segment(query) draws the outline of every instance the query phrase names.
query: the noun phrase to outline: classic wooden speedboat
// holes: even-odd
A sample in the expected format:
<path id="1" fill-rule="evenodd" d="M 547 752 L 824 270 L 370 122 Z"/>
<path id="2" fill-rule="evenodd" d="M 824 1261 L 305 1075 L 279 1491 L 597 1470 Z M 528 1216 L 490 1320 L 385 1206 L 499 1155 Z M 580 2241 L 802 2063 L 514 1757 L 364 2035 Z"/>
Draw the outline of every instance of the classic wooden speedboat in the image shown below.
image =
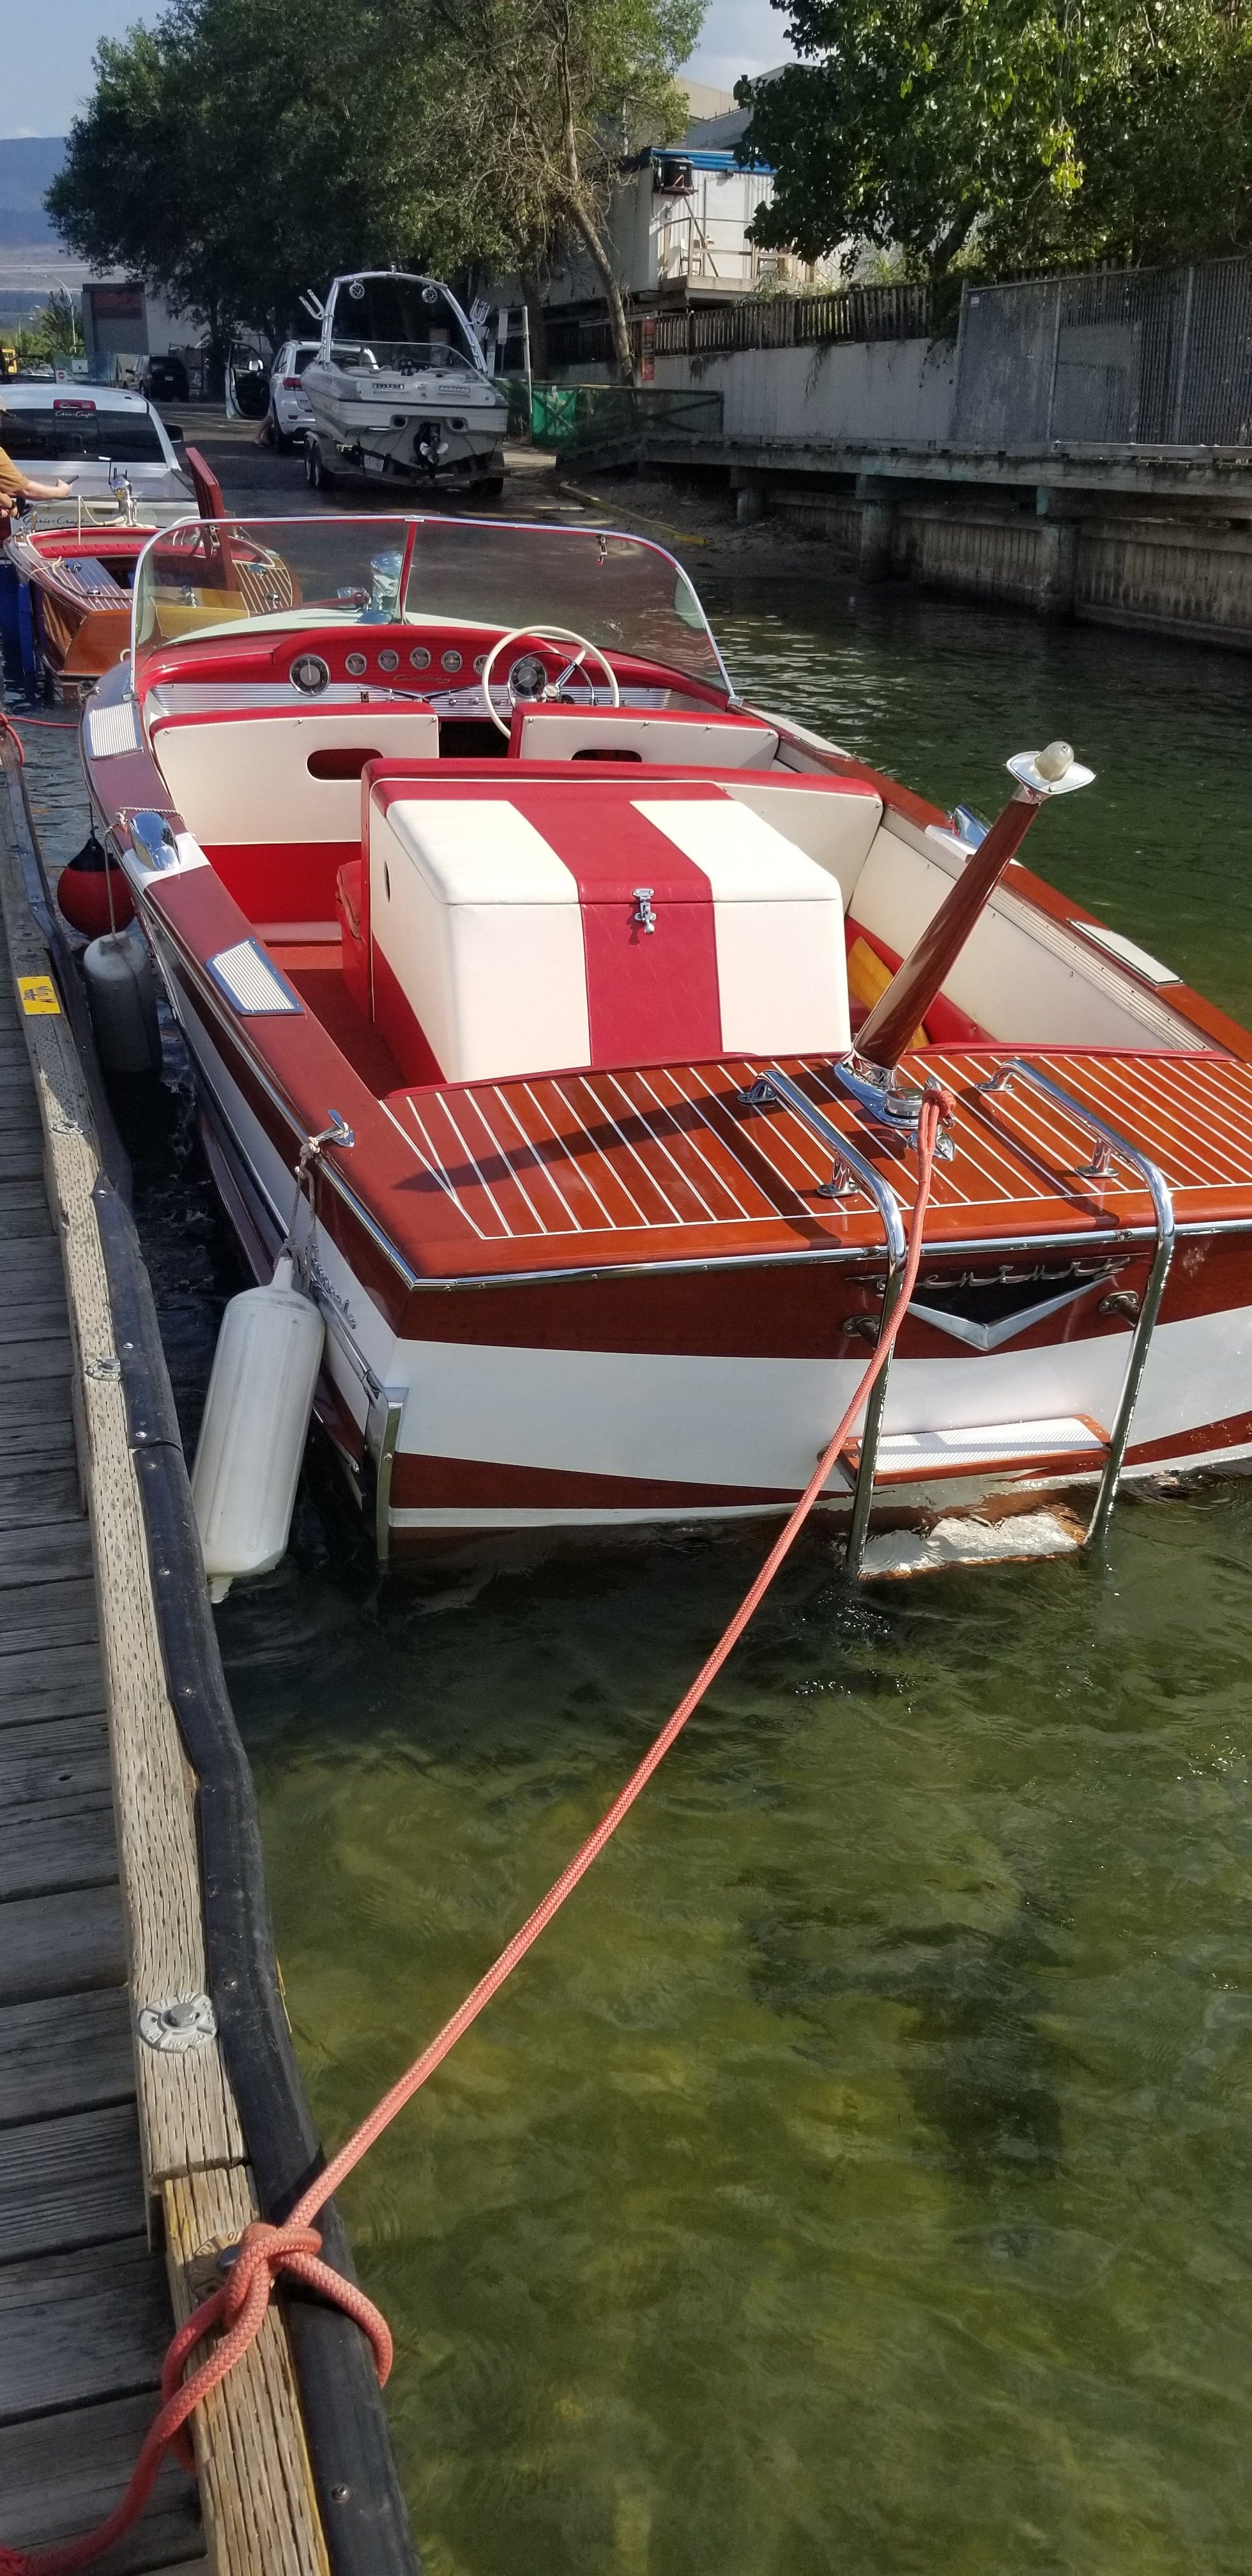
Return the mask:
<path id="1" fill-rule="evenodd" d="M 0 578 L 16 595 L 17 650 L 31 682 L 42 680 L 58 696 L 77 697 L 129 650 L 133 583 L 138 559 L 156 530 L 186 517 L 192 505 L 188 489 L 164 499 L 136 491 L 123 465 L 112 490 L 101 473 L 99 490 L 76 489 L 66 500 L 38 502 L 15 521 L 2 548 Z M 187 449 L 184 457 L 197 504 L 203 515 L 221 515 L 221 489 L 196 449 Z"/>
<path id="2" fill-rule="evenodd" d="M 412 1551 L 434 1533 L 778 1514 L 801 1490 L 895 1299 L 915 1182 L 919 1086 L 937 1077 L 954 1103 L 926 1226 L 923 1271 L 883 1388 L 828 1493 L 859 1565 L 867 1528 L 1004 1517 L 1068 1494 L 1103 1527 L 1119 1476 L 1240 1465 L 1252 1457 L 1252 1039 L 1159 962 L 1024 869 L 1011 855 L 1047 797 L 1087 779 L 1062 746 L 1013 758 L 1010 801 L 989 831 L 961 808 L 951 816 L 795 723 L 738 699 L 687 576 L 660 548 L 628 535 L 463 521 L 325 519 L 175 528 L 148 546 L 136 579 L 132 660 L 103 681 L 84 716 L 84 759 L 100 827 L 120 859 L 192 1057 L 216 1182 L 258 1278 L 289 1235 L 329 1328 L 321 1413 L 388 1552 Z"/>

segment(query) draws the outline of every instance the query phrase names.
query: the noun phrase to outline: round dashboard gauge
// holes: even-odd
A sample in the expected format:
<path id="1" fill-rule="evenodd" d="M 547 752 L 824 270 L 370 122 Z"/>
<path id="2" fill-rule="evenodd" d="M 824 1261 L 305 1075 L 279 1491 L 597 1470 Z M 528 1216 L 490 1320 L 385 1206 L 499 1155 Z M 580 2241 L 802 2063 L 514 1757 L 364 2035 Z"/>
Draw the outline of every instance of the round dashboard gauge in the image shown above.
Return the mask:
<path id="1" fill-rule="evenodd" d="M 487 654 L 481 654 L 474 657 L 473 668 L 476 675 L 481 675 L 486 666 Z"/>
<path id="2" fill-rule="evenodd" d="M 311 695 L 321 693 L 329 684 L 331 675 L 327 663 L 318 655 L 308 653 L 297 658 L 291 665 L 289 675 L 292 684 L 302 693 Z"/>
<path id="3" fill-rule="evenodd" d="M 445 672 L 454 673 L 461 671 L 463 661 L 463 656 L 458 650 L 451 648 L 441 654 L 441 665 Z"/>
<path id="4" fill-rule="evenodd" d="M 429 669 L 431 661 L 431 654 L 427 648 L 418 646 L 412 649 L 409 655 L 409 664 L 412 669 L 419 671 Z"/>
<path id="5" fill-rule="evenodd" d="M 542 698 L 548 685 L 548 675 L 545 663 L 539 655 L 533 652 L 522 655 L 511 665 L 507 674 L 508 687 L 515 699 L 529 701 Z"/>
<path id="6" fill-rule="evenodd" d="M 399 667 L 399 654 L 395 649 L 389 648 L 380 652 L 378 658 L 378 666 L 381 671 L 393 672 Z"/>
<path id="7" fill-rule="evenodd" d="M 365 674 L 367 670 L 367 658 L 362 652 L 352 652 L 347 655 L 345 665 L 346 671 L 350 676 L 359 677 Z"/>

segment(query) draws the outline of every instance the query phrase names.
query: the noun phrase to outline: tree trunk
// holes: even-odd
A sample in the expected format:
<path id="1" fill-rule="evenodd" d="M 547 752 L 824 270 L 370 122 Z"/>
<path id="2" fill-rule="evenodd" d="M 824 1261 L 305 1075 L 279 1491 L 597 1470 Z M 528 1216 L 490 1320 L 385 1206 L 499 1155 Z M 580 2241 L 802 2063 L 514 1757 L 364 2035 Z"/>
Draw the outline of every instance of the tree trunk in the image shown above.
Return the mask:
<path id="1" fill-rule="evenodd" d="M 634 383 L 635 367 L 630 331 L 620 286 L 597 222 L 585 204 L 571 192 L 569 203 L 569 218 L 590 256 L 604 287 L 619 374 L 623 383 Z"/>
<path id="2" fill-rule="evenodd" d="M 532 273 L 524 273 L 521 280 L 523 298 L 528 317 L 532 376 L 539 381 L 547 381 L 549 374 L 547 308 L 543 300 L 538 276 Z"/>

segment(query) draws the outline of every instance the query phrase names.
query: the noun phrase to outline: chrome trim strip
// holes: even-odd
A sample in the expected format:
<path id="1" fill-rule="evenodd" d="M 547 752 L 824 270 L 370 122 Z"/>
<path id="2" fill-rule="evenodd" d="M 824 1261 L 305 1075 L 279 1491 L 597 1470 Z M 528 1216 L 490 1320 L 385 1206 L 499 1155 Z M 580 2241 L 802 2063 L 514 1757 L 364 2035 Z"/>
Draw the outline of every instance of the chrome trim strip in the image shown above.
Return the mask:
<path id="1" fill-rule="evenodd" d="M 983 1326 L 958 1315 L 929 1307 L 915 1295 L 910 1310 L 913 1316 L 972 1350 L 992 1354 L 1042 1321 L 1061 1311 L 1094 1288 L 1106 1287 L 1115 1273 L 1111 1265 L 1103 1271 L 1029 1308 L 1023 1308 L 994 1324 Z"/>

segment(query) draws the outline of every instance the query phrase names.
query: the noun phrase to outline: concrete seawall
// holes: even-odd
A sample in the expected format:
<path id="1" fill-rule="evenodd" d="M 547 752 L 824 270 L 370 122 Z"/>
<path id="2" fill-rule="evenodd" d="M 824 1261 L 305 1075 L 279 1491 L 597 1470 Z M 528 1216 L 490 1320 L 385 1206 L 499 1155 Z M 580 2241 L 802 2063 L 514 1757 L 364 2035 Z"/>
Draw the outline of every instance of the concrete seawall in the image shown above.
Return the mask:
<path id="1" fill-rule="evenodd" d="M 1045 614 L 1111 623 L 1252 650 L 1252 523 L 1135 508 L 1104 510 L 1092 495 L 1072 517 L 965 489 L 931 497 L 905 493 L 893 504 L 784 488 L 762 495 L 766 508 L 796 532 L 828 540 L 840 563 L 866 579 L 901 577 L 956 595 L 1029 607 Z"/>
<path id="2" fill-rule="evenodd" d="M 1051 444 L 1029 453 L 955 438 L 958 353 L 949 341 L 906 339 L 657 358 L 654 377 L 658 389 L 715 391 L 723 397 L 721 437 L 643 436 L 641 462 L 725 477 L 743 520 L 772 514 L 798 532 L 829 543 L 835 561 L 865 581 L 902 578 L 958 595 L 1025 606 L 1045 615 L 1097 620 L 1243 650 L 1252 649 L 1252 449 Z"/>

